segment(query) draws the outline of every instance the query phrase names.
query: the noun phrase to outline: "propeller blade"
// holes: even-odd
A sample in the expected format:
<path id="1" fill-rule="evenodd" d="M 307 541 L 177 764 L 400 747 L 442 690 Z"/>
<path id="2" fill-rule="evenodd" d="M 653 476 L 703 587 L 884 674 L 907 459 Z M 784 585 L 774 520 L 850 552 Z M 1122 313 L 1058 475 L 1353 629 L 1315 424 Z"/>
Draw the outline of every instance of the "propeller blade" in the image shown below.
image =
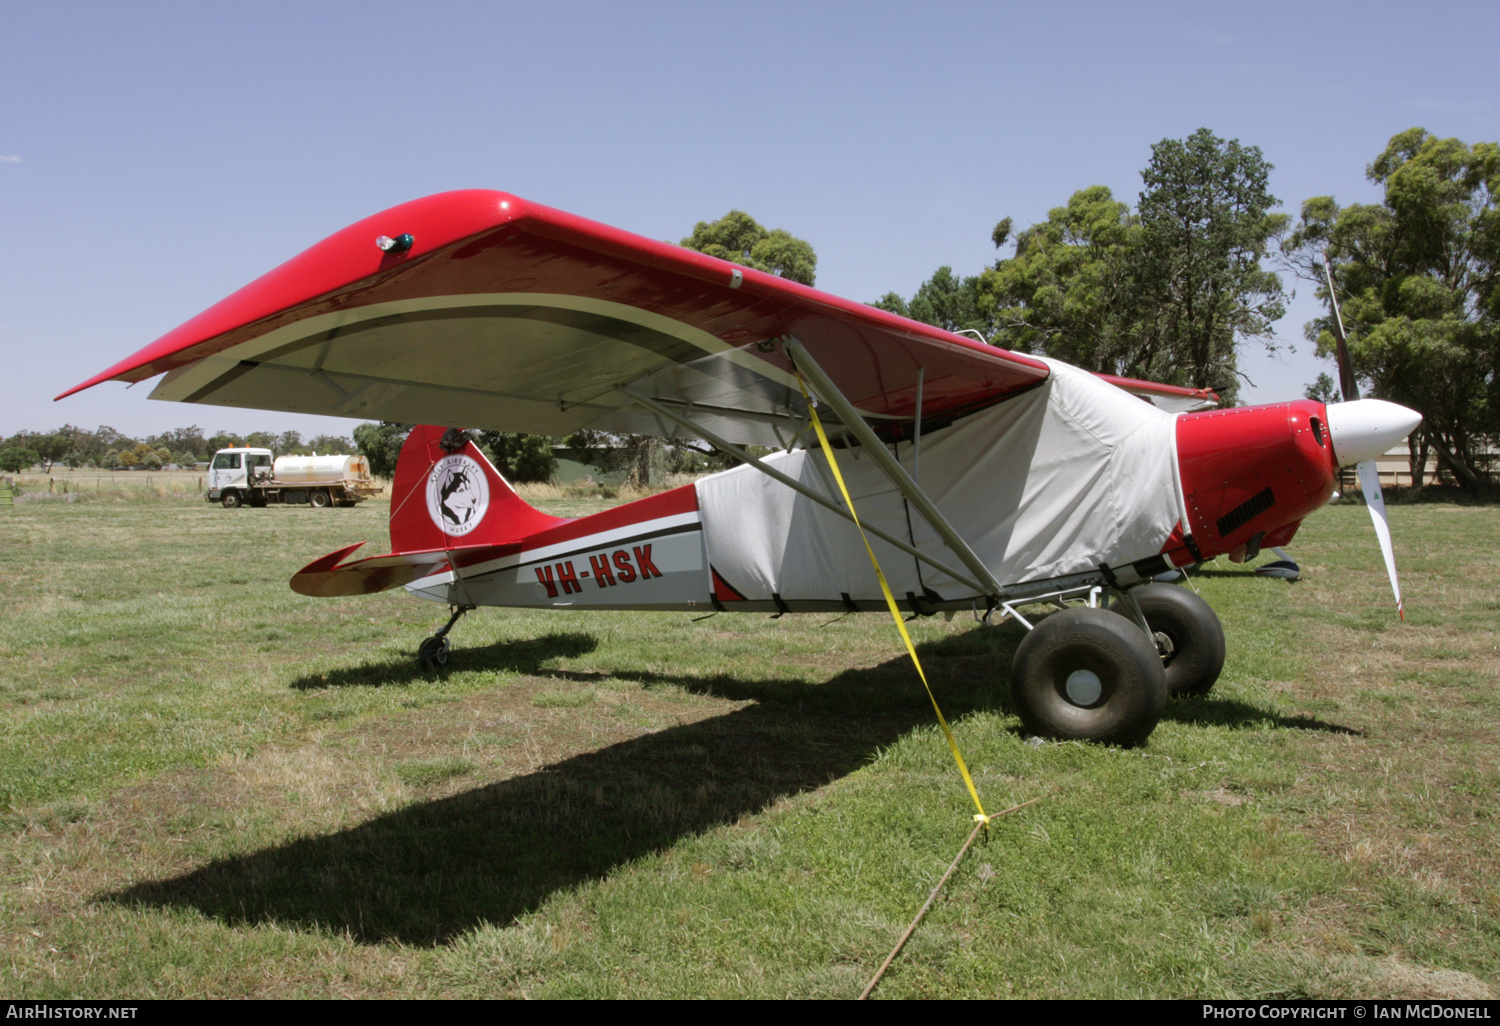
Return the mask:
<path id="1" fill-rule="evenodd" d="M 1404 609 L 1399 586 L 1390 530 L 1375 459 L 1367 459 L 1357 464 L 1357 470 L 1363 492 L 1384 559 L 1398 611 L 1399 618 L 1404 621 Z"/>
<path id="2" fill-rule="evenodd" d="M 1324 254 L 1325 274 L 1328 284 L 1330 301 L 1335 317 L 1336 354 L 1340 380 L 1341 396 L 1344 403 L 1360 399 L 1357 381 L 1347 345 L 1345 332 L 1331 274 L 1331 267 L 1325 250 Z"/>
<path id="3" fill-rule="evenodd" d="M 1398 439 L 1415 430 L 1421 422 L 1421 415 L 1398 405 L 1375 400 L 1360 400 L 1356 377 L 1347 346 L 1344 328 L 1331 273 L 1331 266 L 1325 249 L 1323 256 L 1330 301 L 1335 317 L 1336 350 L 1343 403 L 1326 408 L 1337 463 L 1342 467 L 1355 460 L 1362 489 L 1381 548 L 1400 619 L 1405 620 L 1388 521 L 1375 458 Z M 1335 421 L 1341 422 L 1341 430 L 1335 429 Z"/>

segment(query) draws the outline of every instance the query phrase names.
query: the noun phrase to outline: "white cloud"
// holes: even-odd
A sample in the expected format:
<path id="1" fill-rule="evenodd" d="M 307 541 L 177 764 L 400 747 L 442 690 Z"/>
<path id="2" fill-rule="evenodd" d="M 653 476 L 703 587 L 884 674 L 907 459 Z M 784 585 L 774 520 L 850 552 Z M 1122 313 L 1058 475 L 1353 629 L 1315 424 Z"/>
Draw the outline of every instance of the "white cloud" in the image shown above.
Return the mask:
<path id="1" fill-rule="evenodd" d="M 19 155 L 0 155 L 0 163 L 21 163 L 22 159 Z"/>

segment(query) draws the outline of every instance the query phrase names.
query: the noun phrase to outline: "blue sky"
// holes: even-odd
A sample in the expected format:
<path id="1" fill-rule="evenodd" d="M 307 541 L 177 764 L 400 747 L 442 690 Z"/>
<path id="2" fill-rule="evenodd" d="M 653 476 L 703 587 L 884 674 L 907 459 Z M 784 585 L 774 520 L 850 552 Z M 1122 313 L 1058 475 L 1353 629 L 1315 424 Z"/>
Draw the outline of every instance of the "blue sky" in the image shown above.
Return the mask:
<path id="1" fill-rule="evenodd" d="M 1344 203 L 1378 199 L 1363 171 L 1394 133 L 1416 125 L 1470 142 L 1500 138 L 1494 58 L 1500 3 L 1209 4 L 805 3 L 53 3 L 0 5 L 0 432 L 107 423 L 131 435 L 195 423 L 213 430 L 348 431 L 353 422 L 146 401 L 148 387 L 108 383 L 57 404 L 50 397 L 122 358 L 330 232 L 396 203 L 451 188 L 497 188 L 656 238 L 675 240 L 735 207 L 811 241 L 818 253 L 818 287 L 867 302 L 892 289 L 907 295 L 942 263 L 971 274 L 996 258 L 989 230 L 1004 215 L 1024 227 L 1093 183 L 1134 204 L 1152 143 L 1202 128 L 1260 147 L 1275 169 L 1271 188 L 1293 215 L 1304 198 L 1329 193 Z M 1300 332 L 1317 308 L 1303 285 L 1279 334 L 1300 352 L 1280 359 L 1244 354 L 1255 402 L 1297 397 L 1320 368 Z"/>

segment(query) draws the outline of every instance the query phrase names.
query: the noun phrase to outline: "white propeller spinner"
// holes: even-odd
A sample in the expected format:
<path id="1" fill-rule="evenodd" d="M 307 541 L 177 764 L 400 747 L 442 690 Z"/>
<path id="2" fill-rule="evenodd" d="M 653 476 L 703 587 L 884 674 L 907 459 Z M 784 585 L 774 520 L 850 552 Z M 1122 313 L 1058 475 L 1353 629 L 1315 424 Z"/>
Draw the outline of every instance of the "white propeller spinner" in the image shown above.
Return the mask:
<path id="1" fill-rule="evenodd" d="M 1326 406 L 1328 426 L 1335 457 L 1339 466 L 1349 466 L 1377 458 L 1409 435 L 1422 421 L 1422 415 L 1399 404 L 1377 399 L 1357 399 Z"/>

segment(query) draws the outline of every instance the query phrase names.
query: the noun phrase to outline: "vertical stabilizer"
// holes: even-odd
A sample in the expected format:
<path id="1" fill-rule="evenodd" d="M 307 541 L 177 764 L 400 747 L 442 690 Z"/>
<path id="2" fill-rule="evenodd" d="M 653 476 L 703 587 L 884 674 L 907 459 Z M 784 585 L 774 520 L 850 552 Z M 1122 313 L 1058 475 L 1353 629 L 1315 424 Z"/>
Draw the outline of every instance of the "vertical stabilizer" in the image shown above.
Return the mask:
<path id="1" fill-rule="evenodd" d="M 399 455 L 393 487 L 390 520 L 391 547 L 396 553 L 511 543 L 541 530 L 566 522 L 566 518 L 550 517 L 527 504 L 466 435 L 441 426 L 419 425 L 410 432 Z"/>

